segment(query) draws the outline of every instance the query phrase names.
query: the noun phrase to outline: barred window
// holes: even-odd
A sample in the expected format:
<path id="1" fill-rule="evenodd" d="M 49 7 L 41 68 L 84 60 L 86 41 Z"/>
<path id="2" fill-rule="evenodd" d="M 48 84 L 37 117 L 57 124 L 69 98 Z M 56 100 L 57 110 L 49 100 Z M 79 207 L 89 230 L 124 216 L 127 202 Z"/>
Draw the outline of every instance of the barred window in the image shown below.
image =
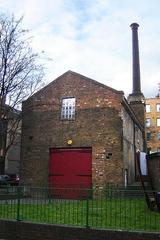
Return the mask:
<path id="1" fill-rule="evenodd" d="M 61 112 L 61 119 L 63 119 L 70 120 L 75 119 L 75 98 L 73 97 L 69 98 L 68 96 L 68 98 L 64 98 L 62 99 Z"/>

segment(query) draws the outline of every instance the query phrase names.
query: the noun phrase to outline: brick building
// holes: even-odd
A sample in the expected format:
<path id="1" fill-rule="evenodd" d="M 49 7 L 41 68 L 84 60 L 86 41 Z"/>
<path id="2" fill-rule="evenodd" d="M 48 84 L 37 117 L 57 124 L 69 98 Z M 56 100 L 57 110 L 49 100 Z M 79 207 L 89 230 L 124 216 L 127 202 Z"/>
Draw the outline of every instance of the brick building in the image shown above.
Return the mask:
<path id="1" fill-rule="evenodd" d="M 139 149 L 143 150 L 143 129 L 140 123 L 137 119 L 133 111 L 125 98 L 123 92 L 113 89 L 74 72 L 68 71 L 43 89 L 24 102 L 23 107 L 22 142 L 22 174 L 24 183 L 34 185 L 48 185 L 48 177 L 51 171 L 49 163 L 54 154 L 54 149 L 69 149 L 73 151 L 84 150 L 87 148 L 91 151 L 91 156 L 89 156 L 88 175 L 88 181 L 94 185 L 103 186 L 109 182 L 124 183 L 125 179 L 125 171 L 128 171 L 128 180 L 130 184 L 134 181 L 135 159 L 134 161 L 135 151 Z M 83 184 L 84 177 L 79 180 L 79 184 Z M 79 161 L 76 165 L 81 165 L 81 158 Z M 59 174 L 59 172 L 54 172 L 53 175 Z"/>
<path id="2" fill-rule="evenodd" d="M 21 160 L 21 170 L 22 182 L 28 185 L 41 186 L 64 187 L 83 186 L 87 188 L 98 186 L 99 187 L 105 187 L 108 183 L 131 184 L 135 182 L 135 156 L 137 150 L 143 151 L 145 146 L 144 141 L 144 98 L 140 88 L 140 74 L 139 63 L 137 23 L 131 24 L 133 40 L 133 92 L 129 96 L 128 100 L 124 97 L 124 93 L 104 85 L 96 81 L 74 72 L 68 71 L 31 97 L 23 103 L 22 116 L 22 137 Z"/>
<path id="3" fill-rule="evenodd" d="M 17 174 L 19 173 L 20 161 L 20 155 L 21 135 L 21 112 L 7 105 L 5 105 L 5 107 L 3 111 L 3 117 L 0 122 L 0 174 Z"/>
<path id="4" fill-rule="evenodd" d="M 160 151 L 160 97 L 158 96 L 154 98 L 147 98 L 146 101 L 146 130 L 147 148 L 148 152 L 155 152 Z"/>

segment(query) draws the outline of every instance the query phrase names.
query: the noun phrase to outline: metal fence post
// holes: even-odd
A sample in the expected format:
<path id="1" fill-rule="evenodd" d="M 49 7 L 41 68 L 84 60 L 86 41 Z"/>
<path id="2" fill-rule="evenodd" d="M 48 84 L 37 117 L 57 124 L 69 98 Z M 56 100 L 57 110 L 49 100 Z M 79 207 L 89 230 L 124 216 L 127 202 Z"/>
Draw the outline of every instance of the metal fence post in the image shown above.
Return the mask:
<path id="1" fill-rule="evenodd" d="M 22 220 L 20 218 L 20 203 L 21 191 L 20 187 L 17 187 L 17 216 L 16 220 L 18 221 Z"/>
<path id="2" fill-rule="evenodd" d="M 86 228 L 89 228 L 89 189 L 86 189 L 87 193 L 86 196 L 87 194 L 86 205 Z"/>

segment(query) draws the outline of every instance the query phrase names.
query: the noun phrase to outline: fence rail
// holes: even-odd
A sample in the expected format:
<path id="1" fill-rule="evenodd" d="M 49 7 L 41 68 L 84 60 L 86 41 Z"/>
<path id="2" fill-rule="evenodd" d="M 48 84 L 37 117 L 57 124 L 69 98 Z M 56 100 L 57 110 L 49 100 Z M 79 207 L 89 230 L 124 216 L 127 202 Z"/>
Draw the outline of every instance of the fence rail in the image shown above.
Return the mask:
<path id="1" fill-rule="evenodd" d="M 0 188 L 0 219 L 13 219 L 19 221 L 26 221 L 56 224 L 70 225 L 101 228 L 143 231 L 151 231 L 155 232 L 160 231 L 160 213 L 157 211 L 150 211 L 147 207 L 144 196 L 141 191 L 126 190 L 122 189 L 109 187 L 104 190 L 75 188 L 74 189 L 58 188 L 54 189 L 44 188 L 34 188 L 23 186 L 16 187 Z"/>

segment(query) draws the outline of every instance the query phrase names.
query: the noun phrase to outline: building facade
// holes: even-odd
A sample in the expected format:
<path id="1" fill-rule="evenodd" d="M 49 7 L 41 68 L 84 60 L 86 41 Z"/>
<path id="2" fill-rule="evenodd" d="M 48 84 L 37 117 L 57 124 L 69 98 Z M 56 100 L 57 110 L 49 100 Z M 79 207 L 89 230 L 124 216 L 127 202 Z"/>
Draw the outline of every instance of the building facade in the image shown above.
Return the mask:
<path id="1" fill-rule="evenodd" d="M 20 156 L 21 136 L 21 112 L 5 104 L 5 108 L 3 112 L 3 117 L 0 122 L 0 174 L 19 174 L 20 162 Z"/>
<path id="2" fill-rule="evenodd" d="M 147 147 L 147 151 L 150 152 L 155 152 L 160 151 L 160 97 L 158 96 L 154 98 L 147 98 L 146 101 L 146 133 Z"/>
<path id="3" fill-rule="evenodd" d="M 68 71 L 31 97 L 23 103 L 22 116 L 22 137 L 21 160 L 21 174 L 22 182 L 27 185 L 38 186 L 73 186 L 71 185 L 90 187 L 105 187 L 108 183 L 127 184 L 132 184 L 135 180 L 135 151 L 144 149 L 144 142 L 143 135 L 144 129 L 127 100 L 126 100 L 122 91 L 118 91 L 72 71 Z"/>
<path id="4" fill-rule="evenodd" d="M 136 162 L 135 164 L 136 151 L 145 151 L 145 118 L 144 97 L 141 91 L 140 80 L 139 52 L 138 43 L 138 23 L 131 24 L 133 49 L 133 90 L 126 101 L 123 91 L 118 91 L 77 73 L 69 71 L 60 76 L 47 86 L 35 94 L 23 103 L 22 112 L 22 135 L 21 158 L 21 181 L 23 184 L 35 186 L 67 187 L 75 187 L 95 188 L 93 187 L 103 188 L 109 183 L 114 183 L 126 185 L 134 183 L 136 175 Z"/>

